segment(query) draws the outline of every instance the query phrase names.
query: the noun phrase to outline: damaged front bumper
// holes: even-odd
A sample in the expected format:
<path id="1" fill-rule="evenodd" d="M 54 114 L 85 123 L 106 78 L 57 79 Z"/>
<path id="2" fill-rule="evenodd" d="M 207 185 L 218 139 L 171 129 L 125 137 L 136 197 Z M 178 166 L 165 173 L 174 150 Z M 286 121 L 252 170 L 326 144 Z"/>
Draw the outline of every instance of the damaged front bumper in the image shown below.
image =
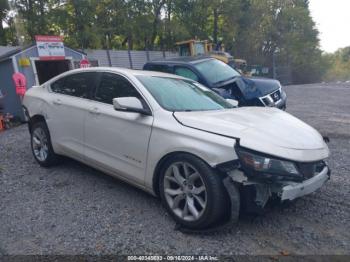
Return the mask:
<path id="1" fill-rule="evenodd" d="M 318 189 L 323 186 L 324 183 L 330 179 L 330 170 L 328 166 L 325 166 L 323 170 L 318 174 L 311 178 L 300 183 L 292 182 L 288 183 L 287 185 L 283 186 L 278 194 L 280 197 L 282 201 L 287 200 L 293 200 L 316 191 Z"/>
<path id="2" fill-rule="evenodd" d="M 309 194 L 314 192 L 323 186 L 330 178 L 331 172 L 328 166 L 325 164 L 322 170 L 321 170 L 312 177 L 308 179 L 299 182 L 291 181 L 283 181 L 257 180 L 248 176 L 237 165 L 236 168 L 230 171 L 226 170 L 227 176 L 224 177 L 223 182 L 229 197 L 231 203 L 230 208 L 230 219 L 228 220 L 229 224 L 235 224 L 238 220 L 242 208 L 245 212 L 257 214 L 262 212 L 269 199 L 276 196 L 282 201 L 291 201 L 295 199 Z"/>
<path id="3" fill-rule="evenodd" d="M 255 191 L 254 198 L 253 200 L 258 207 L 263 208 L 271 196 L 274 195 L 278 197 L 282 201 L 289 200 L 293 200 L 300 197 L 310 194 L 314 192 L 323 186 L 330 178 L 331 173 L 329 168 L 326 164 L 321 171 L 310 178 L 306 180 L 298 182 L 292 181 L 277 181 L 265 180 L 261 179 L 257 180 L 245 175 L 244 172 L 238 169 L 230 171 L 224 182 L 226 188 L 229 194 L 230 188 L 226 185 L 228 185 L 228 180 L 234 184 L 239 185 L 244 187 L 247 186 L 254 187 Z"/>

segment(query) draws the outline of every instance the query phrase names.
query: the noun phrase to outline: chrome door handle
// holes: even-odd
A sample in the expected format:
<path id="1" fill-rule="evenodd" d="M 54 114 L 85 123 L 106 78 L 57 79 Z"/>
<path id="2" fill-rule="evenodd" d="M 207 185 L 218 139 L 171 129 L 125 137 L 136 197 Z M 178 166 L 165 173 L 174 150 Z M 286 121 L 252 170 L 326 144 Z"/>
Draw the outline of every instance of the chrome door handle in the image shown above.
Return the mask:
<path id="1" fill-rule="evenodd" d="M 100 110 L 99 112 L 98 108 L 94 108 L 90 110 L 89 111 L 90 114 L 99 115 L 100 114 Z"/>
<path id="2" fill-rule="evenodd" d="M 63 102 L 59 99 L 56 100 L 55 101 L 54 99 L 53 104 L 57 105 L 61 105 L 62 103 Z"/>

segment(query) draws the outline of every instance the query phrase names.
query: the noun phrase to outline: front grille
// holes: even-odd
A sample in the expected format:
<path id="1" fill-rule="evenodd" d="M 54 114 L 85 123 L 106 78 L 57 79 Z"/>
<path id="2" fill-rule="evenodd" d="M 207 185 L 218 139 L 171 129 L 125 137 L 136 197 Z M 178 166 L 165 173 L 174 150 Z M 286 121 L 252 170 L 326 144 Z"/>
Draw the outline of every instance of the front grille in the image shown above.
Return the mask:
<path id="1" fill-rule="evenodd" d="M 277 91 L 273 93 L 270 95 L 274 102 L 276 102 L 280 100 L 281 99 L 281 95 L 280 90 L 277 90 Z"/>
<path id="2" fill-rule="evenodd" d="M 299 163 L 298 166 L 300 171 L 303 175 L 305 179 L 308 179 L 313 177 L 322 171 L 325 166 L 325 163 L 322 161 L 317 161 L 319 162 L 305 163 Z"/>

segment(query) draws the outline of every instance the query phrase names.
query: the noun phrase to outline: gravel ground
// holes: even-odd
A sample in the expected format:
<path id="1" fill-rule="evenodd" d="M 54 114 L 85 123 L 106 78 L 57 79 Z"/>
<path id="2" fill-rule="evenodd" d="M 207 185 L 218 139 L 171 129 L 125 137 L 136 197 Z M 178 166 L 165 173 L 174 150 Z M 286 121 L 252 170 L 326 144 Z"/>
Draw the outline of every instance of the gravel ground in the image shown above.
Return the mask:
<path id="1" fill-rule="evenodd" d="M 288 111 L 315 127 L 330 138 L 331 157 L 329 163 L 333 171 L 331 180 L 316 193 L 305 197 L 288 206 L 276 206 L 268 209 L 264 215 L 256 217 L 243 216 L 237 225 L 228 230 L 219 230 L 213 233 L 197 234 L 185 234 L 175 230 L 175 224 L 162 207 L 159 200 L 139 190 L 88 167 L 71 160 L 65 161 L 63 165 L 48 169 L 42 168 L 35 162 L 31 154 L 27 126 L 21 126 L 0 134 L 0 254 L 165 254 L 252 254 L 312 254 L 350 254 L 350 85 L 340 84 L 321 84 L 317 85 L 293 86 L 286 87 L 288 95 Z"/>

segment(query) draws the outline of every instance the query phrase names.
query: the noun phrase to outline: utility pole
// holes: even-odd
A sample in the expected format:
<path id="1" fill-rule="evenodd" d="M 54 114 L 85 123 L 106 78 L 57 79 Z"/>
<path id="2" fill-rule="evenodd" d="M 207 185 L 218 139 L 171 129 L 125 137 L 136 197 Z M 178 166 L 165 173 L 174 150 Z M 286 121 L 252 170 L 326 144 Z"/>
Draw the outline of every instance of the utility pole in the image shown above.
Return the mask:
<path id="1" fill-rule="evenodd" d="M 272 65 L 273 69 L 272 67 L 273 73 L 273 79 L 277 79 L 277 75 L 276 60 L 276 55 L 277 51 L 275 50 L 272 55 Z"/>
<path id="2" fill-rule="evenodd" d="M 110 53 L 110 47 L 109 42 L 110 44 L 110 38 L 108 32 L 106 35 L 106 52 L 108 61 L 109 67 L 112 67 L 112 63 Z"/>

